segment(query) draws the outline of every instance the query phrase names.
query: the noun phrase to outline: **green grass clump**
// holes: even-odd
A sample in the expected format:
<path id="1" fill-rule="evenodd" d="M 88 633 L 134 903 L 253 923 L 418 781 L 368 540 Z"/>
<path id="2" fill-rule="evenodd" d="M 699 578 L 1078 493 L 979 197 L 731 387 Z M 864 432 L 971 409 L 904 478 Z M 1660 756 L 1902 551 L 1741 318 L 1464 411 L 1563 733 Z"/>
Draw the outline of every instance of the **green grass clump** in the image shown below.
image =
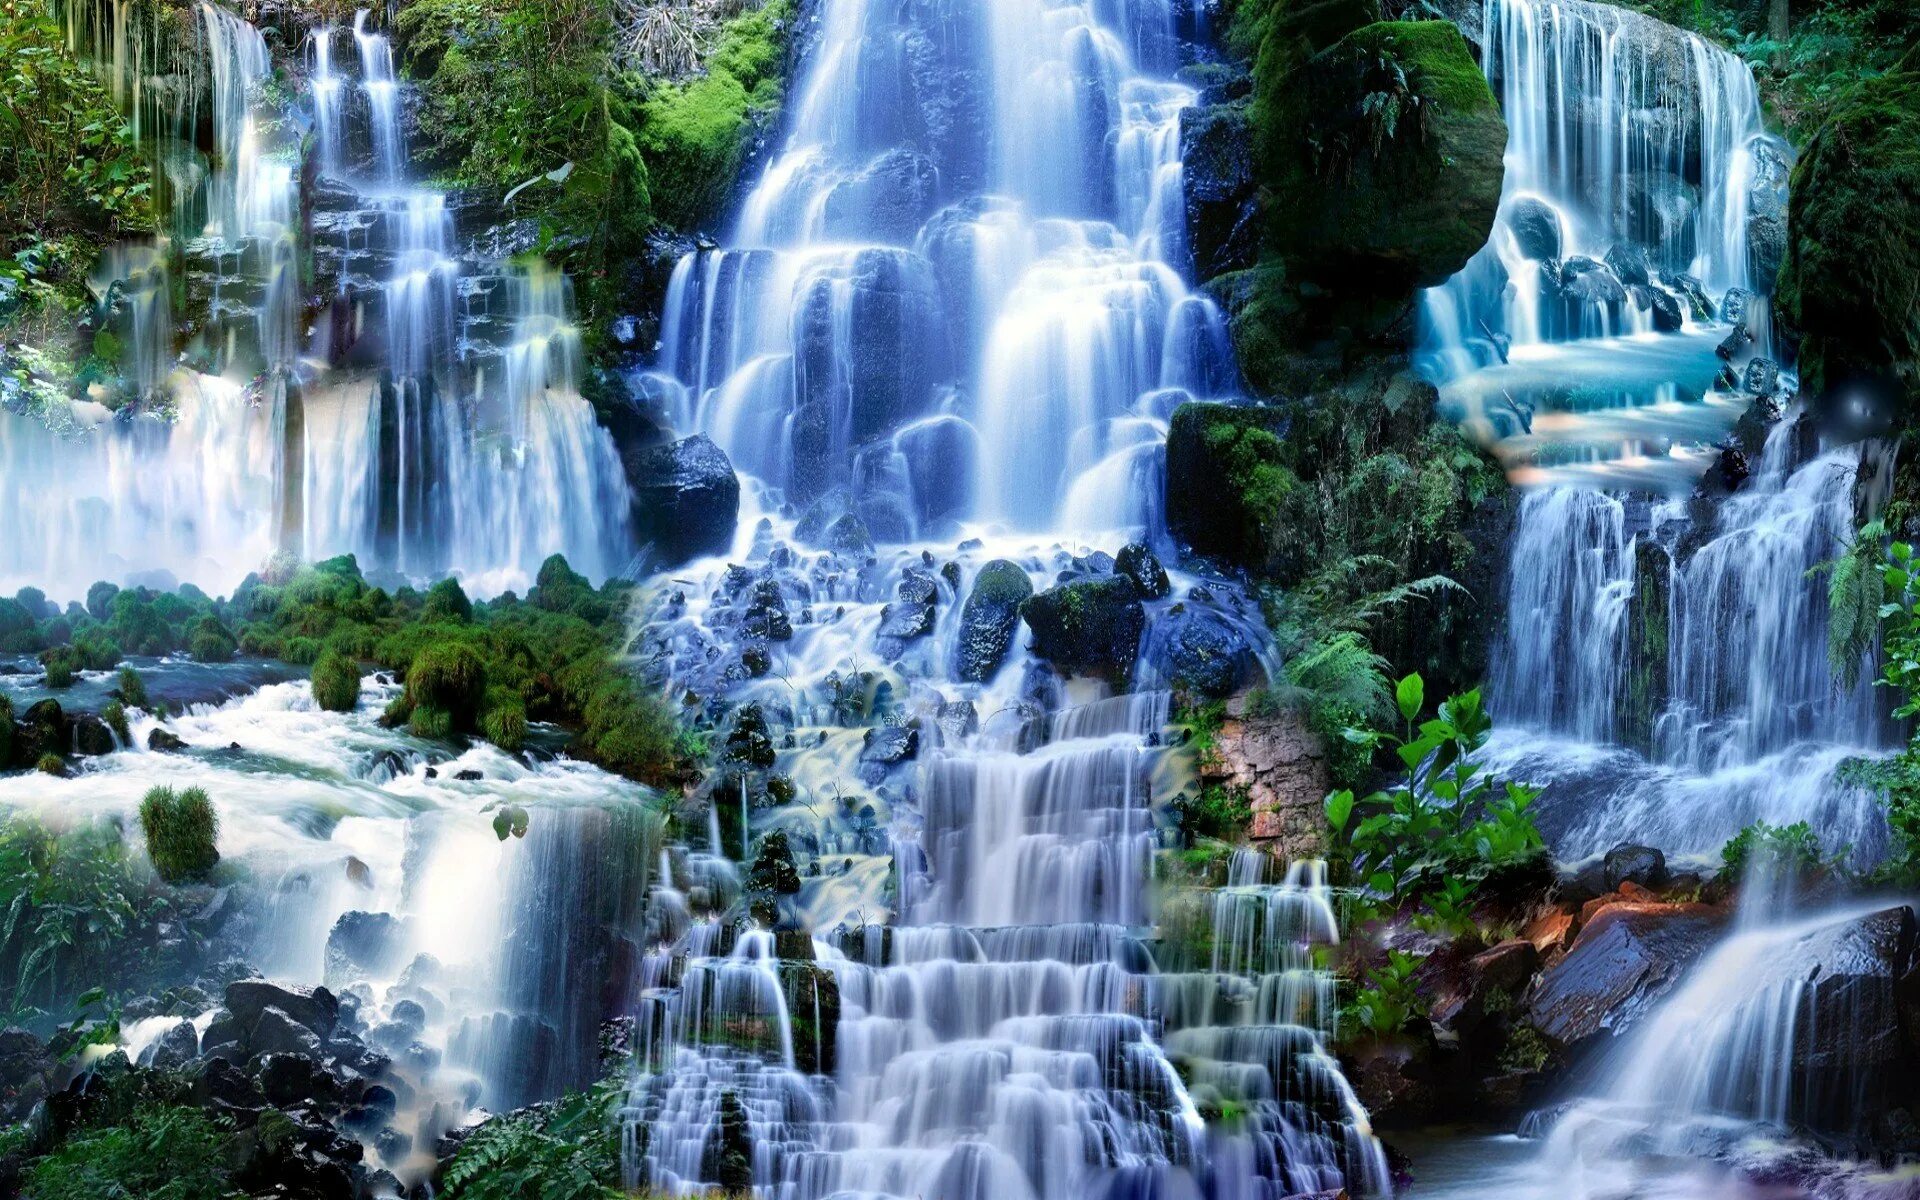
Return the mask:
<path id="1" fill-rule="evenodd" d="M 429 644 L 415 655 L 407 669 L 406 689 L 416 715 L 424 708 L 444 712 L 454 728 L 462 732 L 471 730 L 484 701 L 487 680 L 485 664 L 472 646 L 459 641 L 441 640 Z"/>
<path id="2" fill-rule="evenodd" d="M 160 877 L 171 885 L 205 878 L 220 858 L 216 844 L 219 821 L 211 801 L 204 789 L 193 787 L 179 792 L 161 785 L 150 790 L 143 799 L 139 811 L 140 824 L 146 837 L 149 856 Z"/>
<path id="3" fill-rule="evenodd" d="M 323 710 L 337 712 L 351 712 L 357 707 L 360 690 L 361 678 L 358 662 L 330 648 L 323 651 L 314 662 L 311 678 L 313 693 L 317 702 Z"/>

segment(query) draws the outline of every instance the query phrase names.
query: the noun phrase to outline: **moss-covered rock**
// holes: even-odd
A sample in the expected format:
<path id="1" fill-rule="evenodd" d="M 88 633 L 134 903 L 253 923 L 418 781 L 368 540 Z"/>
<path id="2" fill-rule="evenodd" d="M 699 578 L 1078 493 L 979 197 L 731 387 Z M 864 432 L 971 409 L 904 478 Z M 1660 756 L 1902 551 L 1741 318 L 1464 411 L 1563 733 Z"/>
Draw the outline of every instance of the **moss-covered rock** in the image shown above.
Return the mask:
<path id="1" fill-rule="evenodd" d="M 1019 612 L 1033 633 L 1032 652 L 1070 674 L 1101 678 L 1117 686 L 1125 686 L 1131 678 L 1145 624 L 1145 615 L 1136 588 L 1129 579 L 1110 577 L 1076 580 L 1033 596 L 1022 603 Z"/>
<path id="2" fill-rule="evenodd" d="M 1792 172 L 1788 242 L 1775 298 L 1784 326 L 1801 337 L 1799 365 L 1803 390 L 1816 394 L 1857 382 L 1892 384 L 1909 407 L 1920 393 L 1920 240 L 1913 232 L 1920 227 L 1920 70 L 1910 68 L 1864 82 L 1817 133 Z"/>
<path id="3" fill-rule="evenodd" d="M 957 670 L 961 679 L 970 682 L 987 682 L 997 672 L 1011 644 L 1020 616 L 1020 606 L 1033 595 L 1033 587 L 1025 571 L 1007 560 L 995 560 L 985 564 L 977 575 L 961 613 L 961 630 L 957 645 Z"/>
<path id="4" fill-rule="evenodd" d="M 311 684 L 316 703 L 324 710 L 335 712 L 352 712 L 358 703 L 361 677 L 359 663 L 329 647 L 321 652 L 312 669 Z"/>

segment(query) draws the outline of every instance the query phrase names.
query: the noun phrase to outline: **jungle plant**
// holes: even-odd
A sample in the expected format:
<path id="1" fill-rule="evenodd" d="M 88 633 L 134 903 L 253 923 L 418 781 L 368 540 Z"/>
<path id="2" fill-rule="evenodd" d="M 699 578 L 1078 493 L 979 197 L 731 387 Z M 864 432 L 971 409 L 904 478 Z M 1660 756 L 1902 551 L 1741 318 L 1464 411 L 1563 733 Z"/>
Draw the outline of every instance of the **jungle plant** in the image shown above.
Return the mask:
<path id="1" fill-rule="evenodd" d="M 220 860 L 216 844 L 219 821 L 211 801 L 204 789 L 193 787 L 177 792 L 170 787 L 160 786 L 148 791 L 140 804 L 139 819 L 147 840 L 149 857 L 161 878 L 171 884 L 194 881 L 205 877 Z"/>
<path id="2" fill-rule="evenodd" d="M 1359 988 L 1344 1015 L 1374 1037 L 1390 1037 L 1402 1031 L 1413 1018 L 1424 1014 L 1424 1007 L 1414 977 L 1424 957 L 1398 950 L 1389 950 L 1385 964 L 1366 973 L 1366 986 Z"/>

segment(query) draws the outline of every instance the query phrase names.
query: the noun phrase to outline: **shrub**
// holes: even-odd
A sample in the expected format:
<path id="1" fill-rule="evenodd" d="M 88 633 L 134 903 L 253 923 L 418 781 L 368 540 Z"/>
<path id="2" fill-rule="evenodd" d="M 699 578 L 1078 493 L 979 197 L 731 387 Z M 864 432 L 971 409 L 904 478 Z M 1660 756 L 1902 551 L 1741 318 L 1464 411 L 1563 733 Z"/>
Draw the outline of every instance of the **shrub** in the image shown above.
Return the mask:
<path id="1" fill-rule="evenodd" d="M 445 710 L 426 705 L 413 705 L 408 720 L 409 732 L 416 737 L 427 740 L 444 740 L 451 737 L 455 728 L 452 716 Z"/>
<path id="2" fill-rule="evenodd" d="M 147 709 L 151 707 L 144 680 L 135 668 L 128 666 L 121 668 L 117 679 L 116 692 L 125 704 L 136 708 Z"/>
<path id="3" fill-rule="evenodd" d="M 235 639 L 216 617 L 210 615 L 200 618 L 194 625 L 189 645 L 190 653 L 195 660 L 207 663 L 229 662 L 237 651 L 237 645 Z"/>
<path id="4" fill-rule="evenodd" d="M 35 769 L 41 773 L 57 777 L 63 777 L 66 773 L 66 763 L 57 753 L 47 752 L 40 756 L 35 765 Z"/>
<path id="5" fill-rule="evenodd" d="M 172 885 L 203 878 L 220 859 L 216 845 L 218 818 L 207 792 L 197 787 L 178 792 L 169 787 L 162 786 L 151 789 L 142 800 L 139 812 L 140 822 L 147 841 L 149 856 L 162 879 Z"/>
<path id="6" fill-rule="evenodd" d="M 617 1200 L 621 1195 L 621 1133 L 616 1111 L 626 1094 L 625 1074 L 616 1074 L 584 1093 L 572 1094 L 552 1103 L 492 1118 L 477 1128 L 458 1148 L 441 1178 L 440 1200 Z"/>
<path id="7" fill-rule="evenodd" d="M 124 706 L 120 700 L 110 700 L 101 710 L 101 718 L 114 732 L 123 744 L 131 742 L 130 726 Z M 0 759 L 4 759 L 4 753 L 0 753 Z"/>
<path id="8" fill-rule="evenodd" d="M 311 677 L 312 690 L 316 701 L 323 710 L 335 712 L 351 712 L 357 707 L 361 686 L 361 674 L 357 662 L 331 649 L 326 649 L 314 662 Z"/>
<path id="9" fill-rule="evenodd" d="M 1726 843 L 1721 852 L 1724 875 L 1735 878 L 1745 875 L 1750 866 L 1758 863 L 1766 864 L 1773 870 L 1789 874 L 1798 874 L 1817 869 L 1822 863 L 1822 851 L 1819 837 L 1806 821 L 1778 827 L 1759 820 L 1745 827 Z"/>
<path id="10" fill-rule="evenodd" d="M 70 646 L 61 646 L 44 651 L 38 656 L 46 671 L 46 686 L 55 689 L 62 689 L 72 686 L 84 665 L 81 654 Z"/>
<path id="11" fill-rule="evenodd" d="M 491 702 L 482 719 L 481 732 L 486 739 L 508 753 L 516 752 L 524 746 L 527 729 L 526 713 L 517 698 L 506 698 L 496 702 Z"/>
<path id="12" fill-rule="evenodd" d="M 447 578 L 432 585 L 427 592 L 422 613 L 423 619 L 430 622 L 466 623 L 473 619 L 473 605 L 456 579 Z"/>
<path id="13" fill-rule="evenodd" d="M 429 708 L 443 712 L 454 730 L 471 731 L 484 699 L 486 688 L 486 665 L 474 648 L 463 642 L 444 639 L 429 644 L 414 655 L 406 671 L 406 694 L 416 709 Z"/>
<path id="14" fill-rule="evenodd" d="M 196 1107 L 147 1105 L 135 1110 L 127 1121 L 79 1131 L 28 1167 L 24 1192 L 36 1200 L 99 1200 L 104 1197 L 149 1197 L 155 1200 L 223 1200 L 239 1194 L 230 1178 L 233 1153 L 227 1128 Z"/>

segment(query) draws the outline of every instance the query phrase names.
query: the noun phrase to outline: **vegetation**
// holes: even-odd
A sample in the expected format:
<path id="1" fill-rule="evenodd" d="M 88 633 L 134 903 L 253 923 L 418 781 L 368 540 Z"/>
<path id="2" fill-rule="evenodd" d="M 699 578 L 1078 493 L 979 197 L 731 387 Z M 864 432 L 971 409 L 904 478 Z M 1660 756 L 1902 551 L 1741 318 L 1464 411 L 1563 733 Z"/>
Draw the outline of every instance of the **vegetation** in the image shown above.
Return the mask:
<path id="1" fill-rule="evenodd" d="M 166 971 L 169 955 L 192 950 L 176 938 L 171 946 L 161 938 L 161 927 L 182 921 L 169 889 L 158 886 L 155 875 L 131 852 L 117 827 L 91 823 L 60 832 L 19 814 L 0 821 L 0 1014 L 8 1023 L 24 1023 L 55 1015 L 91 988 L 135 989 Z"/>
<path id="2" fill-rule="evenodd" d="M 1415 974 L 1423 960 L 1423 956 L 1391 949 L 1383 966 L 1367 972 L 1364 986 L 1357 988 L 1353 998 L 1343 1011 L 1343 1020 L 1375 1037 L 1391 1037 L 1401 1032 L 1413 1017 L 1424 1015 L 1426 1006 L 1415 981 Z"/>
<path id="3" fill-rule="evenodd" d="M 17 622 L 6 636 L 17 651 L 79 647 L 89 669 L 112 669 L 125 653 L 210 655 L 214 640 L 236 652 L 313 666 L 316 702 L 335 712 L 355 707 L 364 664 L 401 675 L 407 688 L 384 716 L 423 737 L 481 736 L 512 752 L 524 746 L 530 721 L 555 723 L 575 731 L 574 752 L 611 770 L 650 784 L 675 781 L 705 750 L 661 698 L 615 659 L 624 642 L 629 584 L 616 581 L 596 590 L 558 555 L 544 563 L 529 594 L 473 603 L 455 585 L 439 584 L 424 595 L 403 588 L 393 594 L 367 584 L 351 555 L 303 566 L 282 558 L 244 582 L 229 600 L 215 600 L 188 586 L 173 592 L 95 585 L 85 606 L 73 603 L 61 614 Z M 150 706 L 143 682 L 131 668 L 120 670 L 118 696 L 126 707 Z"/>
<path id="4" fill-rule="evenodd" d="M 1875 684 L 1892 690 L 1898 698 L 1891 716 L 1906 722 L 1920 714 L 1920 569 L 1911 542 L 1885 540 L 1882 524 L 1866 526 L 1829 578 L 1833 608 L 1859 610 L 1862 595 L 1877 595 L 1882 667 Z M 1882 760 L 1851 759 L 1842 766 L 1842 779 L 1878 792 L 1884 797 L 1890 837 L 1888 858 L 1874 871 L 1877 879 L 1907 887 L 1920 883 L 1920 733 L 1915 733 L 1898 755 Z M 1836 622 L 1830 645 L 1830 657 L 1856 662 L 1863 651 L 1863 630 Z M 1862 570 L 1847 568 L 1847 560 L 1859 560 L 1877 551 L 1882 559 L 1871 586 Z M 1785 851 L 1799 854 L 1806 846 L 1792 828 L 1772 832 L 1771 842 L 1786 838 Z M 1752 840 L 1743 848 L 1729 842 L 1728 851 L 1751 853 Z M 1807 841 L 1817 853 L 1817 845 L 1807 830 Z"/>
<path id="5" fill-rule="evenodd" d="M 1740 878 L 1756 863 L 1766 864 L 1774 871 L 1786 874 L 1799 874 L 1818 869 L 1823 861 L 1820 839 L 1810 825 L 1804 821 L 1781 827 L 1760 820 L 1741 829 L 1721 850 L 1722 870 L 1729 878 Z"/>
<path id="6" fill-rule="evenodd" d="M 1463 910 L 1473 891 L 1493 870 L 1534 857 L 1544 846 L 1529 811 L 1540 790 L 1522 783 L 1496 781 L 1475 758 L 1493 728 L 1477 690 L 1457 695 L 1440 704 L 1434 717 L 1420 722 L 1425 706 L 1424 681 L 1416 674 L 1402 678 L 1396 689 L 1396 706 L 1403 723 L 1403 734 L 1359 730 L 1350 735 L 1391 749 L 1401 763 L 1405 774 L 1391 787 L 1357 799 L 1351 790 L 1334 791 L 1324 802 L 1328 820 L 1369 894 L 1392 911 L 1419 904 L 1441 917 Z"/>
<path id="7" fill-rule="evenodd" d="M 58 401 L 117 375 L 118 341 L 109 330 L 94 333 L 78 319 L 93 308 L 86 281 L 104 247 L 112 241 L 152 229 L 151 176 L 129 129 L 100 85 L 66 53 L 60 29 L 41 4 L 7 3 L 0 10 L 0 152 L 0 340 L 31 345 L 13 358 L 0 352 L 0 372 L 13 375 L 34 401 Z"/>
<path id="8" fill-rule="evenodd" d="M 447 1200 L 613 1200 L 626 1194 L 621 1190 L 621 1132 L 616 1113 L 626 1093 L 625 1076 L 616 1073 L 587 1091 L 555 1102 L 490 1119 L 464 1141 L 444 1170 L 437 1194 Z"/>
<path id="9" fill-rule="evenodd" d="M 229 1200 L 242 1194 L 233 1181 L 233 1131 L 229 1125 L 195 1106 L 144 1103 L 122 1120 L 104 1121 L 81 1128 L 50 1152 L 33 1161 L 26 1172 L 24 1194 L 38 1200 L 99 1200 L 103 1197 L 138 1197 L 144 1200 Z"/>
<path id="10" fill-rule="evenodd" d="M 179 791 L 161 785 L 146 792 L 138 812 L 150 859 L 161 878 L 172 885 L 204 878 L 219 861 L 216 843 L 219 821 L 208 794 L 198 786 Z"/>

